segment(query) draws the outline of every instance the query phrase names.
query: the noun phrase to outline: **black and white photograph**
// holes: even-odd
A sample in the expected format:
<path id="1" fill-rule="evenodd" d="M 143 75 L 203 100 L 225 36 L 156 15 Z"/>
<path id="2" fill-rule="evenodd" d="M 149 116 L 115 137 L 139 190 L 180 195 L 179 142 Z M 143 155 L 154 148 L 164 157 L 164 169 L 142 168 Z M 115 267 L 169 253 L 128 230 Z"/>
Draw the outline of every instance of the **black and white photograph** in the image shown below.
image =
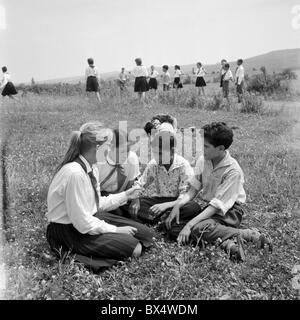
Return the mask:
<path id="1" fill-rule="evenodd" d="M 300 0 L 295 0 L 64 0 L 0 0 L 0 210 L 0 300 L 44 301 L 49 300 L 96 301 L 97 316 L 116 319 L 144 317 L 202 317 L 206 307 L 201 302 L 227 300 L 228 317 L 233 310 L 232 300 L 295 301 L 300 298 Z M 205 311 L 227 312 L 216 304 Z"/>

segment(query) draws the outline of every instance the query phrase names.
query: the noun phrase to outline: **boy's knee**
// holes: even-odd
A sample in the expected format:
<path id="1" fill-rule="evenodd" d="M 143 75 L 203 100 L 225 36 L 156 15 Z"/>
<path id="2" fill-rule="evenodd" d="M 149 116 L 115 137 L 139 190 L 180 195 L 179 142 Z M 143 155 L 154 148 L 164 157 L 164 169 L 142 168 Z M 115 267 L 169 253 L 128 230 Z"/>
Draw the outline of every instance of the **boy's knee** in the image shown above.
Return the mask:
<path id="1" fill-rule="evenodd" d="M 140 255 L 141 257 L 142 250 L 142 246 L 140 242 L 139 242 L 135 248 L 132 255 L 133 257 L 138 258 Z"/>

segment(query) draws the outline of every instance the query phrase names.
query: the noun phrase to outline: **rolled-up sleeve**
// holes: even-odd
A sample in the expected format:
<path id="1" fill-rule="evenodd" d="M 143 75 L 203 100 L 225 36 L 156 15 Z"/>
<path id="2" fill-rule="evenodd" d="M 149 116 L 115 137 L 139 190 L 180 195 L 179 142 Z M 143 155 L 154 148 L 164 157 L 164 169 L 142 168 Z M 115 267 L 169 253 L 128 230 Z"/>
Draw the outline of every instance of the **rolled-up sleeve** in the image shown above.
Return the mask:
<path id="1" fill-rule="evenodd" d="M 93 215 L 95 212 L 90 211 L 87 209 L 92 207 L 90 203 L 88 203 L 88 198 L 85 194 L 85 190 L 83 188 L 84 180 L 80 174 L 73 174 L 69 179 L 66 187 L 65 194 L 66 207 L 68 215 L 72 224 L 80 233 L 85 234 L 87 233 L 93 235 L 99 234 L 103 233 L 116 232 L 117 227 L 95 217 Z"/>
<path id="2" fill-rule="evenodd" d="M 216 191 L 215 197 L 211 200 L 209 204 L 218 209 L 225 215 L 226 213 L 234 204 L 237 201 L 239 193 L 241 182 L 242 184 L 242 176 L 240 172 L 233 170 L 234 171 L 230 171 L 224 178 L 223 181 L 218 187 Z"/>

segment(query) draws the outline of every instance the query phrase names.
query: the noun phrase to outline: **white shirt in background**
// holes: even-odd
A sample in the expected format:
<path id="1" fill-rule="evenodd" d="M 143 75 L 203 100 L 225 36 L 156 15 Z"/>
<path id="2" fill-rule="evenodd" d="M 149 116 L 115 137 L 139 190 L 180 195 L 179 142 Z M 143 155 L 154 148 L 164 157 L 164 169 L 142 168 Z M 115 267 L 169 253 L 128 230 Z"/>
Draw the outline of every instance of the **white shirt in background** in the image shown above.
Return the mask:
<path id="1" fill-rule="evenodd" d="M 225 74 L 223 80 L 224 81 L 228 81 L 233 79 L 233 76 L 231 70 L 229 69 Z"/>
<path id="2" fill-rule="evenodd" d="M 155 78 L 156 79 L 159 75 L 158 71 L 154 70 L 152 73 L 150 70 L 150 78 Z"/>
<path id="3" fill-rule="evenodd" d="M 9 73 L 4 73 L 3 76 L 3 78 L 1 82 L 0 88 L 4 88 L 8 82 L 10 82 L 11 77 Z"/>
<path id="4" fill-rule="evenodd" d="M 197 77 L 204 77 L 206 73 L 206 71 L 202 65 L 201 67 L 196 69 L 196 73 L 195 71 Z"/>
<path id="5" fill-rule="evenodd" d="M 64 224 L 72 224 L 81 233 L 86 234 L 86 233 L 94 235 L 103 233 L 116 232 L 117 227 L 95 217 L 94 216 L 97 210 L 94 190 L 88 172 L 93 171 L 94 175 L 99 182 L 99 176 L 98 169 L 94 166 L 92 168 L 84 157 L 80 155 L 80 159 L 85 163 L 87 170 L 87 174 L 78 162 L 72 162 L 63 166 L 55 176 L 50 185 L 47 198 L 48 212 L 46 213 L 47 221 Z M 103 211 L 113 210 L 126 203 L 127 199 L 125 192 L 104 197 L 100 197 L 100 186 L 98 182 L 99 208 Z"/>
<path id="6" fill-rule="evenodd" d="M 245 76 L 244 69 L 243 65 L 241 65 L 239 66 L 238 67 L 236 71 L 236 75 L 235 75 L 237 82 L 238 85 L 240 85 L 244 79 L 244 74 Z"/>
<path id="7" fill-rule="evenodd" d="M 86 78 L 90 76 L 93 76 L 98 78 L 98 79 L 100 78 L 98 70 L 96 67 L 93 68 L 89 66 L 86 69 L 86 70 L 85 74 Z"/>
<path id="8" fill-rule="evenodd" d="M 178 78 L 179 76 L 179 79 L 182 74 L 181 70 L 177 70 L 179 69 L 175 70 L 174 74 L 174 78 Z"/>
<path id="9" fill-rule="evenodd" d="M 146 67 L 147 66 L 137 66 L 132 70 L 132 74 L 136 77 L 148 77 L 148 71 Z"/>
<path id="10" fill-rule="evenodd" d="M 169 85 L 171 81 L 170 73 L 167 71 L 168 72 L 163 72 L 162 76 L 161 74 L 163 84 Z"/>

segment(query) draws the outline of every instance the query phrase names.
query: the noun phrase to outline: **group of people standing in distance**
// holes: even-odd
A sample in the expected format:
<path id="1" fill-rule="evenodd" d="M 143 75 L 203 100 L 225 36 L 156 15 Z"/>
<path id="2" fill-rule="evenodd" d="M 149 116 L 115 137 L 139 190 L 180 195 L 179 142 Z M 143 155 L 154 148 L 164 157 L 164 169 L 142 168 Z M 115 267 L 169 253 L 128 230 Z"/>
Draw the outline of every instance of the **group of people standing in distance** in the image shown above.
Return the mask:
<path id="1" fill-rule="evenodd" d="M 124 68 L 121 69 L 118 80 L 121 93 L 123 92 L 129 79 L 129 75 L 135 76 L 134 90 L 137 94 L 140 101 L 144 104 L 145 96 L 145 91 L 154 90 L 155 94 L 158 88 L 158 78 L 161 78 L 162 87 L 164 92 L 170 90 L 172 82 L 168 65 L 162 65 L 162 74 L 160 75 L 153 65 L 150 68 L 150 73 L 146 66 L 142 65 L 142 61 L 140 57 L 135 59 L 136 66 L 133 70 L 126 73 Z M 223 96 L 229 104 L 229 86 L 230 81 L 235 81 L 238 103 L 243 102 L 244 82 L 245 73 L 242 59 L 238 59 L 234 78 L 228 62 L 224 58 L 221 62 L 220 77 L 220 88 L 222 86 Z M 100 88 L 99 84 L 100 80 L 100 75 L 98 70 L 94 63 L 94 58 L 87 58 L 88 66 L 85 71 L 86 85 L 86 90 L 87 94 L 94 93 L 99 103 L 101 103 Z M 3 77 L 0 86 L 2 89 L 2 96 L 7 96 L 15 99 L 15 95 L 17 94 L 17 90 L 12 82 L 6 66 L 2 67 Z M 196 77 L 195 87 L 198 89 L 198 95 L 205 95 L 205 90 L 206 82 L 204 77 L 207 73 L 201 62 L 198 62 L 192 72 Z M 175 65 L 174 68 L 173 87 L 177 90 L 183 88 L 181 78 L 183 74 L 179 65 Z"/>
<path id="2" fill-rule="evenodd" d="M 150 90 L 154 90 L 155 96 L 158 88 L 159 78 L 162 85 L 163 91 L 169 91 L 172 85 L 172 81 L 168 65 L 163 65 L 161 74 L 157 71 L 153 65 L 150 67 L 150 71 L 148 71 L 147 67 L 142 64 L 142 58 L 135 58 L 136 67 L 131 71 L 126 72 L 124 66 L 122 69 L 117 80 L 121 93 L 125 90 L 127 81 L 129 80 L 131 75 L 135 77 L 134 90 L 137 94 L 140 101 L 144 102 L 146 92 Z M 236 88 L 238 99 L 238 103 L 242 102 L 244 83 L 244 78 L 245 74 L 243 64 L 243 60 L 239 59 L 237 62 L 237 67 L 234 78 L 228 62 L 224 58 L 221 62 L 220 77 L 220 87 L 222 87 L 223 97 L 229 102 L 229 83 L 235 79 Z M 88 60 L 89 66 L 86 71 L 87 85 L 87 92 L 95 91 L 97 95 L 98 100 L 101 101 L 99 93 L 99 85 L 96 85 L 96 81 L 99 76 L 96 68 L 93 64 L 93 59 L 89 58 Z M 205 89 L 206 85 L 205 76 L 207 72 L 201 62 L 197 62 L 196 67 L 192 69 L 192 74 L 196 76 L 195 86 L 199 95 L 205 96 Z M 174 65 L 173 88 L 178 89 L 183 88 L 182 79 L 181 79 L 184 74 L 179 65 Z M 92 80 L 88 77 L 92 76 Z"/>

